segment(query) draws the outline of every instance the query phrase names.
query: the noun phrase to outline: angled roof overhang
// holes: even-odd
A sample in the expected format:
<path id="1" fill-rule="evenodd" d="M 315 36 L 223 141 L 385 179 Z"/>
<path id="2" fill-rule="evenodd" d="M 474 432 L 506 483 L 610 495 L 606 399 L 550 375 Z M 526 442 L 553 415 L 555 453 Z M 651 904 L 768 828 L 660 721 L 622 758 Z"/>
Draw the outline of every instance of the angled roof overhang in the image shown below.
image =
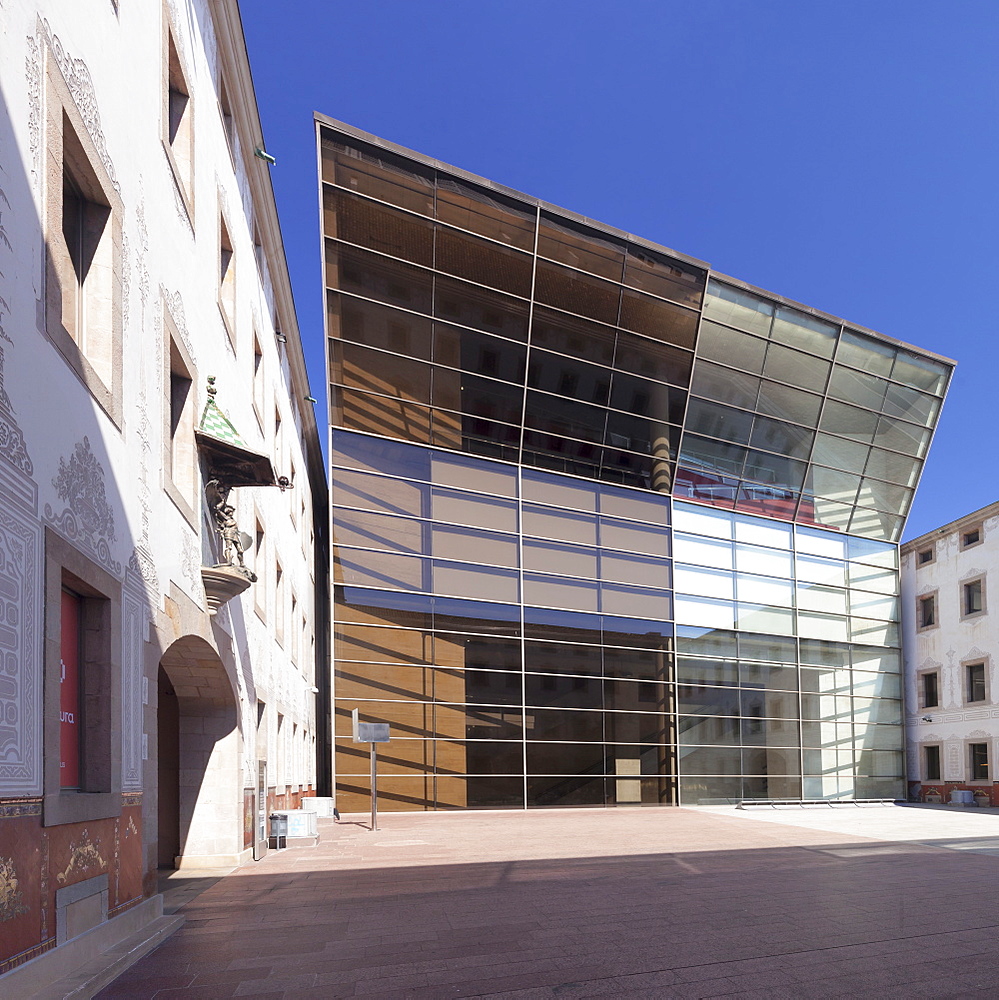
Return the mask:
<path id="1" fill-rule="evenodd" d="M 208 465 L 210 476 L 230 487 L 255 486 L 269 486 L 276 485 L 275 473 L 269 457 L 245 447 L 216 437 L 202 430 L 196 430 L 196 436 L 200 450 Z"/>
<path id="2" fill-rule="evenodd" d="M 199 427 L 195 431 L 199 449 L 206 461 L 210 477 L 217 480 L 227 488 L 250 486 L 269 486 L 278 485 L 274 469 L 269 457 L 248 447 L 245 443 L 228 417 L 221 411 L 215 400 L 216 389 L 214 377 L 209 377 L 208 396 Z"/>

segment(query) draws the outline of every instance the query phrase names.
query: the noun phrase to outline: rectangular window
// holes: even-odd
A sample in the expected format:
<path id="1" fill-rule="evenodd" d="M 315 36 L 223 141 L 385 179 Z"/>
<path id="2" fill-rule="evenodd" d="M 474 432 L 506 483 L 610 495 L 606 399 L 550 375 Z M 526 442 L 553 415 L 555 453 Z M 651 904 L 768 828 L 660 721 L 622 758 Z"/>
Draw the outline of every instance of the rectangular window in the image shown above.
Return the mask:
<path id="1" fill-rule="evenodd" d="M 83 597 L 63 587 L 61 605 L 60 666 L 60 788 L 79 789 L 82 726 L 80 688 L 80 655 L 82 643 Z"/>
<path id="2" fill-rule="evenodd" d="M 253 568 L 258 578 L 258 583 L 254 590 L 254 606 L 256 614 L 262 619 L 266 621 L 265 550 L 265 532 L 261 522 L 258 518 L 255 525 L 253 552 Z"/>
<path id="3" fill-rule="evenodd" d="M 266 274 L 265 261 L 265 254 L 259 229 L 256 222 L 253 223 L 253 243 L 254 255 L 259 274 L 261 278 L 265 278 Z M 280 339 L 284 336 L 280 333 L 280 329 L 275 322 L 275 336 L 279 343 L 284 342 Z"/>
<path id="4" fill-rule="evenodd" d="M 252 379 L 253 395 L 253 407 L 261 430 L 263 430 L 264 420 L 264 373 L 263 356 L 258 337 L 254 334 L 253 346 L 254 346 Z"/>
<path id="5" fill-rule="evenodd" d="M 57 182 L 49 185 L 46 206 L 46 332 L 106 412 L 117 424 L 121 417 L 120 383 L 121 319 L 121 208 L 119 199 L 88 134 L 80 126 L 76 109 L 65 105 L 52 111 L 48 139 L 48 169 Z M 48 97 L 57 105 L 61 95 L 52 91 Z"/>
<path id="6" fill-rule="evenodd" d="M 197 522 L 195 513 L 198 476 L 198 460 L 195 436 L 196 416 L 196 395 L 193 378 L 192 364 L 185 347 L 168 314 L 164 323 L 166 334 L 165 352 L 167 397 L 165 401 L 165 425 L 163 456 L 166 490 L 190 523 L 195 527 Z"/>
<path id="7" fill-rule="evenodd" d="M 969 743 L 970 765 L 970 781 L 987 781 L 989 778 L 988 743 Z"/>
<path id="8" fill-rule="evenodd" d="M 938 707 L 939 703 L 939 673 L 935 672 L 926 673 L 921 675 L 921 694 L 922 708 Z"/>
<path id="9" fill-rule="evenodd" d="M 284 585 L 283 570 L 279 559 L 275 564 L 275 631 L 278 642 L 284 645 L 285 628 Z"/>
<path id="10" fill-rule="evenodd" d="M 236 336 L 236 271 L 232 241 L 224 218 L 220 216 L 220 233 L 219 278 L 218 301 L 230 342 L 235 346 Z"/>
<path id="11" fill-rule="evenodd" d="M 235 157 L 235 127 L 227 88 L 224 79 L 220 73 L 218 84 L 218 98 L 219 108 L 223 129 L 231 156 Z"/>
<path id="12" fill-rule="evenodd" d="M 934 548 L 927 548 L 917 552 L 917 556 L 916 561 L 918 566 L 924 565 L 934 561 Z"/>
<path id="13" fill-rule="evenodd" d="M 929 595 L 918 599 L 918 618 L 919 628 L 924 629 L 932 626 L 936 624 L 935 595 Z"/>
<path id="14" fill-rule="evenodd" d="M 164 117 L 164 142 L 175 178 L 189 216 L 193 220 L 193 148 L 194 142 L 193 119 L 193 106 L 188 85 L 172 30 L 168 27 L 166 31 L 167 39 L 167 72 Z"/>
<path id="15" fill-rule="evenodd" d="M 966 664 L 966 703 L 981 702 L 986 700 L 986 685 L 985 662 Z"/>
<path id="16" fill-rule="evenodd" d="M 64 163 L 62 209 L 62 232 L 68 255 L 70 280 L 63 285 L 63 325 L 103 379 L 109 381 L 110 358 L 107 350 L 110 339 L 106 334 L 110 327 L 111 281 L 110 208 L 84 191 L 84 186 L 92 193 L 95 188 L 75 172 L 67 157 Z M 64 117 L 64 148 L 72 146 L 75 135 Z"/>
<path id="17" fill-rule="evenodd" d="M 961 548 L 964 549 L 979 544 L 982 539 L 982 531 L 980 527 L 977 527 L 962 533 L 961 538 Z"/>
<path id="18" fill-rule="evenodd" d="M 937 781 L 941 780 L 941 758 L 939 745 L 929 745 L 924 747 L 924 781 Z"/>
<path id="19" fill-rule="evenodd" d="M 980 579 L 963 584 L 963 616 L 969 616 L 983 612 L 983 581 Z"/>

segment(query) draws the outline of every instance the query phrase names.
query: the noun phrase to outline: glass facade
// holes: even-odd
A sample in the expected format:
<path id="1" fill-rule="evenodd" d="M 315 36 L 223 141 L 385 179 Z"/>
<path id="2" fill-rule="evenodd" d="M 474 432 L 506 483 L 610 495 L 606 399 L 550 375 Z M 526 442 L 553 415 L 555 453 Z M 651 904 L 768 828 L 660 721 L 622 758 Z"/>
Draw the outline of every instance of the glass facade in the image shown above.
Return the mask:
<path id="1" fill-rule="evenodd" d="M 568 214 L 324 121 L 319 122 L 330 387 L 335 609 L 336 778 L 341 809 L 363 809 L 369 795 L 367 749 L 350 741 L 350 712 L 391 725 L 392 743 L 383 750 L 378 794 L 386 808 L 686 803 L 754 798 L 884 797 L 903 794 L 897 543 L 950 376 L 950 363 L 710 273 L 706 265 L 572 218 Z"/>

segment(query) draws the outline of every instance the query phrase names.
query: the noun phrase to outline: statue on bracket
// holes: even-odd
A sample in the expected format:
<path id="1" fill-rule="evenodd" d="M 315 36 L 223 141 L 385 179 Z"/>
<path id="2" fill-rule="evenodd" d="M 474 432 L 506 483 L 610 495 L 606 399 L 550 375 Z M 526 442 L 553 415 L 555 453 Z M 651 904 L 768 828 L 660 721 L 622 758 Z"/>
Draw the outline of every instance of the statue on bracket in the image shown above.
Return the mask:
<path id="1" fill-rule="evenodd" d="M 196 435 L 200 452 L 208 474 L 205 495 L 215 523 L 215 529 L 221 541 L 221 562 L 212 567 L 201 567 L 210 614 L 215 614 L 218 608 L 257 581 L 257 575 L 245 565 L 244 554 L 252 545 L 252 540 L 238 525 L 235 505 L 229 503 L 229 494 L 235 487 L 276 486 L 283 491 L 293 486 L 286 476 L 277 476 L 269 457 L 248 447 L 230 420 L 216 404 L 215 377 L 209 377 L 207 391 L 208 397 Z"/>
<path id="2" fill-rule="evenodd" d="M 215 519 L 216 529 L 222 541 L 222 561 L 216 568 L 228 567 L 244 574 L 251 583 L 256 582 L 257 576 L 245 566 L 244 554 L 251 541 L 248 535 L 240 531 L 235 514 L 235 507 L 228 503 L 229 488 L 224 487 L 217 479 L 212 479 L 206 485 L 206 495 Z"/>

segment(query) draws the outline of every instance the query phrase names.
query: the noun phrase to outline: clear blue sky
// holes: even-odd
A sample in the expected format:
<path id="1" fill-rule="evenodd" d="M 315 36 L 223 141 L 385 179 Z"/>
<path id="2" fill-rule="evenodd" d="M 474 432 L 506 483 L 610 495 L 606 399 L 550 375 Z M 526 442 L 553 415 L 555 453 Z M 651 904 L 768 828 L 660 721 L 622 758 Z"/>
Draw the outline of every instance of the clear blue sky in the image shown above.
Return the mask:
<path id="1" fill-rule="evenodd" d="M 999 498 L 996 438 L 999 269 L 999 4 L 986 0 L 692 0 L 367 0 L 363 2 L 240 0 L 267 149 L 278 158 L 273 175 L 314 393 L 324 398 L 317 182 L 312 114 L 315 110 L 429 155 L 707 261 L 726 273 L 960 362 L 905 533 L 911 538 Z"/>

